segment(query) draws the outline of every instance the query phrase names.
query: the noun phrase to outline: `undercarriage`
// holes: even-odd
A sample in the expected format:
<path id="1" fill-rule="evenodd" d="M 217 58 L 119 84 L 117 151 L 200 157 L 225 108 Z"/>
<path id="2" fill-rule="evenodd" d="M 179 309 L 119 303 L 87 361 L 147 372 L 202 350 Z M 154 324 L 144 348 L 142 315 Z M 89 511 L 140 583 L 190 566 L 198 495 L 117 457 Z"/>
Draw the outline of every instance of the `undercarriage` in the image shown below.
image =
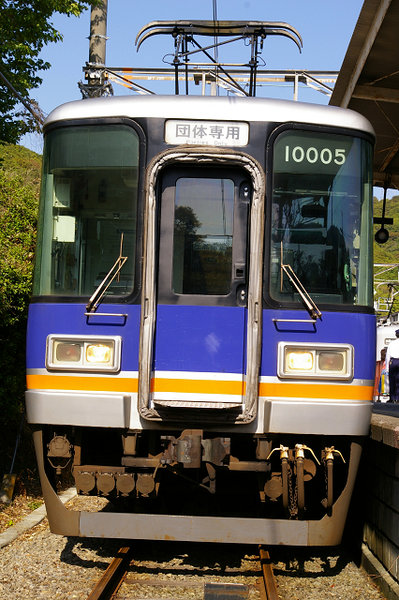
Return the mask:
<path id="1" fill-rule="evenodd" d="M 333 505 L 347 483 L 350 442 L 346 437 L 330 439 L 326 436 L 261 435 L 212 433 L 197 429 L 162 432 L 158 431 L 124 432 L 116 430 L 77 428 L 54 429 L 49 425 L 45 430 L 46 473 L 55 486 L 56 481 L 71 475 L 79 494 L 105 496 L 119 510 L 172 514 L 248 516 L 287 519 L 320 519 L 325 515 L 331 515 Z"/>

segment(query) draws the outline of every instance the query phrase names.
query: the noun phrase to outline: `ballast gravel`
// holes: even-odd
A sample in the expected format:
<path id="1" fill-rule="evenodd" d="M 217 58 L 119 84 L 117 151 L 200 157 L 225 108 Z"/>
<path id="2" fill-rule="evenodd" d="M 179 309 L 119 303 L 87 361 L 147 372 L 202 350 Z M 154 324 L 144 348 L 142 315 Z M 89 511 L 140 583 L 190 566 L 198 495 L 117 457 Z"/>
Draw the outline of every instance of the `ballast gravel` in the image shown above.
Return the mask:
<path id="1" fill-rule="evenodd" d="M 44 599 L 81 600 L 86 598 L 118 550 L 124 543 L 120 540 L 86 539 L 50 534 L 46 518 L 37 525 L 20 535 L 12 542 L 0 549 L 0 600 L 40 600 Z M 256 579 L 260 577 L 256 546 L 213 545 L 171 542 L 134 542 L 133 563 L 128 578 L 150 577 L 153 581 L 163 577 L 170 583 L 174 580 L 192 578 L 192 584 L 183 596 L 176 593 L 175 597 L 190 599 L 203 598 L 203 589 L 196 583 L 202 580 L 224 582 L 237 581 L 255 591 Z M 355 565 L 342 549 L 292 551 L 288 549 L 271 549 L 281 600 L 382 600 L 383 597 L 366 573 Z M 150 591 L 144 595 L 140 586 L 129 585 L 129 596 L 123 594 L 123 598 L 148 599 L 171 598 L 171 587 L 157 585 L 155 593 Z M 106 501 L 102 499 L 77 497 L 68 504 L 86 510 L 94 511 L 105 508 Z"/>

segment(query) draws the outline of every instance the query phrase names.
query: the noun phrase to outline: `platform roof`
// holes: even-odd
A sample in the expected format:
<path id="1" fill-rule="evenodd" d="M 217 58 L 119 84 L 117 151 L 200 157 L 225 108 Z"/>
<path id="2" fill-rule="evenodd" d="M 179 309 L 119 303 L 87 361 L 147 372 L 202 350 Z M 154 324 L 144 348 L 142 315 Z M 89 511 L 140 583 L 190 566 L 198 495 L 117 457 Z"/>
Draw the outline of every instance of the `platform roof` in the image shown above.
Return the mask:
<path id="1" fill-rule="evenodd" d="M 376 133 L 376 142 L 374 164 L 374 185 L 399 188 L 399 0 L 365 0 L 351 39 L 330 101 L 332 105 L 351 108 L 369 119 Z"/>

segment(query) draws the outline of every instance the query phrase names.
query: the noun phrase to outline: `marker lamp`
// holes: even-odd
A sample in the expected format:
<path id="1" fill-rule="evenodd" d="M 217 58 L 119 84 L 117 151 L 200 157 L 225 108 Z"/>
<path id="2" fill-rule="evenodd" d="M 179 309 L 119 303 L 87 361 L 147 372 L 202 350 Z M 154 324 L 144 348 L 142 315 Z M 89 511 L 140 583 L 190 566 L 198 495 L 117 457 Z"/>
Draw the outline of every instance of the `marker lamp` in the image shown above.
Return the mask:
<path id="1" fill-rule="evenodd" d="M 103 371 L 118 372 L 120 369 L 121 351 L 121 339 L 119 336 L 111 337 L 89 336 L 81 337 L 66 335 L 50 335 L 47 339 L 46 366 L 48 370 L 79 371 Z"/>
<path id="2" fill-rule="evenodd" d="M 318 356 L 318 366 L 321 371 L 329 371 L 340 372 L 344 369 L 345 363 L 345 354 L 341 352 L 320 352 Z"/>
<path id="3" fill-rule="evenodd" d="M 73 343 L 57 341 L 54 348 L 55 352 L 55 358 L 57 362 L 80 362 L 81 358 L 81 353 L 82 349 L 80 344 L 76 343 Z"/>
<path id="4" fill-rule="evenodd" d="M 304 343 L 293 344 L 280 341 L 278 349 L 278 362 L 277 373 L 280 378 L 285 379 L 326 379 L 349 380 L 353 377 L 353 348 L 351 345 L 331 344 L 316 344 L 312 345 Z"/>

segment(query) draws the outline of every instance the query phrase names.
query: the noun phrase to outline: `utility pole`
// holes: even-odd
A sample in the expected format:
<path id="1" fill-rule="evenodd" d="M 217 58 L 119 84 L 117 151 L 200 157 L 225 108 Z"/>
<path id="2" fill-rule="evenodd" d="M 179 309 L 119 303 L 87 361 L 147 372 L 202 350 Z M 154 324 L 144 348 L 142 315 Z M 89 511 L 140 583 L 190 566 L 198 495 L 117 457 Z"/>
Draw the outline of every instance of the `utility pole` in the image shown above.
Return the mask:
<path id="1" fill-rule="evenodd" d="M 107 8 L 108 0 L 103 0 L 91 8 L 89 46 L 89 61 L 83 69 L 85 76 L 86 83 L 80 82 L 78 84 L 82 93 L 83 98 L 93 97 L 97 97 L 113 95 L 112 85 L 109 82 L 105 66 L 107 33 Z"/>

